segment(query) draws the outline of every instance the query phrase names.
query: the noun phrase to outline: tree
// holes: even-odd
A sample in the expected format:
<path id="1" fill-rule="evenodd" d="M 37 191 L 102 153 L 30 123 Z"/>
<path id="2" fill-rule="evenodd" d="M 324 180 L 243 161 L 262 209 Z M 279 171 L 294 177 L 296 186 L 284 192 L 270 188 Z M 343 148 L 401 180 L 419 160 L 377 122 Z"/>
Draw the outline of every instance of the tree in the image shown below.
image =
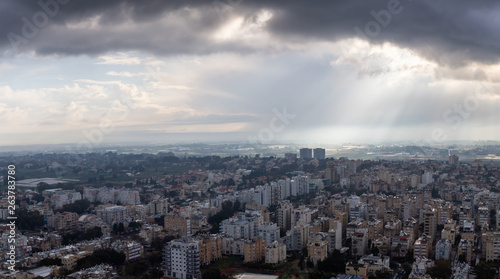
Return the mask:
<path id="1" fill-rule="evenodd" d="M 118 232 L 122 233 L 123 232 L 125 231 L 124 224 L 120 222 L 118 226 Z"/>
<path id="2" fill-rule="evenodd" d="M 386 270 L 382 271 L 378 270 L 376 271 L 375 272 L 375 278 L 388 279 L 392 278 L 393 277 L 392 273 Z"/>
<path id="3" fill-rule="evenodd" d="M 165 215 L 160 215 L 162 216 L 156 217 L 154 218 L 155 224 L 156 224 L 163 227 L 164 225 Z"/>
<path id="4" fill-rule="evenodd" d="M 438 260 L 435 262 L 435 266 L 431 268 L 429 274 L 430 274 L 432 278 L 441 278 L 445 279 L 450 277 L 452 273 L 451 266 L 450 262 L 446 260 Z"/>
<path id="5" fill-rule="evenodd" d="M 136 262 L 127 265 L 123 270 L 122 274 L 125 275 L 131 275 L 135 277 L 145 273 L 143 272 L 149 268 L 149 264 L 147 261 L 143 260 L 140 261 Z M 149 275 L 146 275 L 147 278 L 149 278 Z"/>
<path id="6" fill-rule="evenodd" d="M 81 233 L 82 232 L 67 233 L 62 235 L 63 239 L 63 245 L 67 245 L 73 243 L 82 241 L 87 240 L 89 240 L 101 237 L 103 235 L 100 227 L 95 226 L 95 227 L 87 229 L 85 232 Z"/>
<path id="7" fill-rule="evenodd" d="M 490 211 L 490 221 L 491 227 L 495 227 L 500 224 L 496 224 L 496 211 L 497 210 L 493 209 L 491 210 Z"/>
<path id="8" fill-rule="evenodd" d="M 38 264 L 38 266 L 54 266 L 52 265 L 62 266 L 62 260 L 59 258 L 43 258 Z"/>
<path id="9" fill-rule="evenodd" d="M 330 273 L 344 273 L 345 271 L 346 259 L 344 255 L 338 250 L 334 250 L 324 261 L 319 261 L 317 264 L 317 269 L 323 272 Z"/>
<path id="10" fill-rule="evenodd" d="M 208 218 L 208 222 L 212 225 L 211 233 L 218 233 L 219 231 L 219 223 L 223 220 L 230 218 L 234 213 L 233 203 L 230 201 L 224 201 L 222 204 L 222 210 L 214 215 Z"/>
<path id="11" fill-rule="evenodd" d="M 314 262 L 310 259 L 308 257 L 306 264 L 307 267 L 310 268 L 314 268 Z"/>
<path id="12" fill-rule="evenodd" d="M 402 268 L 405 272 L 405 274 L 403 278 L 407 279 L 409 276 L 412 270 L 412 266 L 407 262 L 405 262 L 402 264 Z"/>
<path id="13" fill-rule="evenodd" d="M 73 212 L 78 214 L 82 214 L 87 211 L 87 210 L 91 204 L 87 199 L 81 199 L 83 200 L 78 200 L 73 203 L 69 204 L 66 204 L 58 211 L 63 212 Z"/>
<path id="14" fill-rule="evenodd" d="M 239 211 L 241 208 L 241 202 L 238 200 L 236 200 L 233 204 L 233 211 Z"/>
<path id="15" fill-rule="evenodd" d="M 220 273 L 220 270 L 217 268 L 211 267 L 213 268 L 210 268 L 204 272 L 203 271 L 202 278 L 203 279 L 221 279 L 222 277 Z"/>
<path id="16" fill-rule="evenodd" d="M 17 217 L 17 223 L 18 229 L 23 230 L 37 230 L 44 226 L 45 225 L 45 221 L 43 216 L 37 211 L 28 211 L 24 209 L 20 209 L 16 211 Z"/>
<path id="17" fill-rule="evenodd" d="M 476 265 L 474 269 L 476 273 L 476 278 L 479 279 L 485 279 L 494 278 L 494 277 L 496 274 L 496 269 L 490 264 L 483 261 L 482 261 Z"/>
<path id="18" fill-rule="evenodd" d="M 78 260 L 77 263 L 77 269 L 89 268 L 99 264 L 105 263 L 116 266 L 121 264 L 125 261 L 126 257 L 123 252 L 118 252 L 113 249 L 108 248 L 104 249 L 95 250 L 92 254 Z"/>
<path id="19" fill-rule="evenodd" d="M 314 270 L 311 272 L 309 272 L 308 277 L 309 275 L 309 279 L 327 279 L 331 277 L 327 275 L 329 274 L 326 274 L 318 270 Z"/>
<path id="20" fill-rule="evenodd" d="M 465 263 L 467 262 L 466 255 L 467 254 L 462 254 L 458 257 L 458 261 L 461 262 Z"/>
<path id="21" fill-rule="evenodd" d="M 135 229 L 140 229 L 142 226 L 142 224 L 134 221 L 133 221 L 129 223 L 129 228 L 132 229 L 137 230 Z"/>
<path id="22" fill-rule="evenodd" d="M 304 257 L 305 256 L 301 256 L 299 264 L 300 269 L 303 270 L 306 268 L 306 265 Z"/>
<path id="23" fill-rule="evenodd" d="M 222 274 L 220 269 L 215 267 L 210 267 L 209 269 L 202 273 L 202 279 L 231 279 L 233 276 L 226 274 Z"/>
<path id="24" fill-rule="evenodd" d="M 163 277 L 164 276 L 164 272 L 163 271 L 156 268 L 153 268 L 148 274 L 144 274 L 141 278 L 142 279 L 159 279 Z"/>

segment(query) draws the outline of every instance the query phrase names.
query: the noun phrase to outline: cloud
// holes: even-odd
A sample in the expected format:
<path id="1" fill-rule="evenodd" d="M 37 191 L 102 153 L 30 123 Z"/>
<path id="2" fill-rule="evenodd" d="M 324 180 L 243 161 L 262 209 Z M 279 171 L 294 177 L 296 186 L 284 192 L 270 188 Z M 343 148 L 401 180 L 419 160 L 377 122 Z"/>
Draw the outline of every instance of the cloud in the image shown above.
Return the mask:
<path id="1" fill-rule="evenodd" d="M 135 1 L 118 0 L 104 1 L 89 0 L 85 1 L 72 1 L 62 7 L 34 37 L 18 47 L 22 51 L 35 51 L 40 55 L 77 55 L 81 54 L 98 55 L 118 51 L 142 51 L 162 55 L 186 54 L 191 55 L 215 53 L 221 51 L 242 53 L 283 49 L 306 42 L 323 41 L 333 42 L 344 39 L 362 37 L 377 45 L 387 42 L 416 51 L 420 55 L 439 64 L 452 65 L 465 65 L 472 61 L 488 64 L 497 63 L 500 55 L 500 38 L 496 36 L 500 15 L 500 2 L 491 0 L 471 1 L 464 0 L 418 1 L 389 0 L 385 1 L 322 1 L 306 2 L 297 0 L 256 2 L 252 1 L 227 2 L 222 8 L 209 1 L 161 1 L 157 0 Z M 34 14 L 44 10 L 34 1 L 8 1 L 0 7 L 0 47 L 7 51 L 11 46 L 7 35 L 12 32 L 21 36 L 23 25 L 22 16 L 31 21 Z M 102 56 L 104 63 L 138 63 L 134 60 L 118 59 Z M 356 26 L 366 34 L 366 26 L 379 25 L 378 32 L 362 35 L 355 31 Z M 399 13 L 387 14 L 389 3 L 399 3 Z"/>
<path id="2" fill-rule="evenodd" d="M 141 60 L 137 57 L 130 57 L 127 53 L 123 53 L 121 52 L 116 55 L 99 56 L 97 60 L 102 60 L 96 64 L 125 65 L 137 65 L 141 63 Z"/>
<path id="3" fill-rule="evenodd" d="M 120 72 L 110 71 L 105 74 L 111 76 L 128 77 L 132 77 L 136 76 L 136 74 L 128 72 Z"/>
<path id="4" fill-rule="evenodd" d="M 449 136 L 468 137 L 467 130 L 476 131 L 478 136 L 498 138 L 498 108 L 500 104 L 499 38 L 496 34 L 500 9 L 496 1 L 432 0 L 414 1 L 400 0 L 400 12 L 387 15 L 388 4 L 397 0 L 377 1 L 228 1 L 226 6 L 214 5 L 212 1 L 148 0 L 71 1 L 65 5 L 29 38 L 21 42 L 14 52 L 8 38 L 11 32 L 23 37 L 23 24 L 43 9 L 34 1 L 11 1 L 0 3 L 0 53 L 5 59 L 0 68 L 5 79 L 0 86 L 0 124 L 10 127 L 11 133 L 68 133 L 65 139 L 77 140 L 83 129 L 96 129 L 104 119 L 113 123 L 116 133 L 106 139 L 139 138 L 141 133 L 156 139 L 168 134 L 204 134 L 241 137 L 244 133 L 253 135 L 268 127 L 276 112 L 284 108 L 297 116 L 276 138 L 320 138 L 325 134 L 334 139 L 363 138 L 377 137 L 396 138 L 428 138 L 433 127 L 444 128 Z M 459 128 L 453 129 L 446 116 L 449 109 L 456 116 L 456 107 L 476 104 L 470 99 L 485 84 L 489 89 L 481 94 L 477 109 L 471 110 Z"/>

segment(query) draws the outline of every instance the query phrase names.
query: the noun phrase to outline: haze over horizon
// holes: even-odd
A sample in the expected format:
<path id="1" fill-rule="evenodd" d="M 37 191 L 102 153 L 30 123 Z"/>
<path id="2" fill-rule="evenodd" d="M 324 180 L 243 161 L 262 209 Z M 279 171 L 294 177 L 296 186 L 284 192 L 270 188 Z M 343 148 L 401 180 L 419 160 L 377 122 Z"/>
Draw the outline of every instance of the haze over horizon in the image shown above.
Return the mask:
<path id="1" fill-rule="evenodd" d="M 168 142 L 234 141 L 266 143 L 277 142 L 329 142 L 398 141 L 433 142 L 471 140 L 500 140 L 500 62 L 500 40 L 498 28 L 500 21 L 500 3 L 496 1 L 409 0 L 369 1 L 278 1 L 262 2 L 246 0 L 220 1 L 129 1 L 125 0 L 95 1 L 44 0 L 40 2 L 8 0 L 0 3 L 0 124 L 0 145 L 27 145 L 61 143 Z"/>

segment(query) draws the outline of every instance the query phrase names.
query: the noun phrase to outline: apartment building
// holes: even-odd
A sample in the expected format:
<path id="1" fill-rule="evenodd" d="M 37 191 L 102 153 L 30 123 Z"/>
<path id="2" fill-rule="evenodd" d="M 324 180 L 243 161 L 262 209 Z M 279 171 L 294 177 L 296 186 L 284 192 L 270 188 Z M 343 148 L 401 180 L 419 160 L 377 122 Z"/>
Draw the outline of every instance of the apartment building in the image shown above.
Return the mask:
<path id="1" fill-rule="evenodd" d="M 274 264 L 278 264 L 286 261 L 286 246 L 285 244 L 275 241 L 271 243 L 266 245 L 265 250 L 265 263 Z"/>
<path id="2" fill-rule="evenodd" d="M 265 255 L 265 244 L 262 239 L 262 238 L 259 237 L 252 240 L 245 240 L 244 243 L 244 261 L 245 263 L 250 262 L 256 262 L 261 261 L 264 259 Z"/>
<path id="3" fill-rule="evenodd" d="M 221 259 L 223 254 L 223 244 L 222 237 L 218 235 L 201 235 L 197 236 L 200 246 L 200 263 L 207 265 L 212 262 Z"/>
<path id="4" fill-rule="evenodd" d="M 178 214 L 166 214 L 164 218 L 164 228 L 168 233 L 170 235 L 180 237 L 187 236 L 191 235 L 191 221 L 187 216 L 183 216 Z"/>
<path id="5" fill-rule="evenodd" d="M 421 258 L 423 257 L 428 258 L 432 247 L 432 241 L 429 236 L 428 238 L 425 234 L 416 240 L 414 244 L 414 258 L 420 257 Z"/>
<path id="6" fill-rule="evenodd" d="M 319 261 L 323 261 L 327 257 L 328 253 L 328 246 L 327 241 L 325 241 L 319 238 L 315 237 L 307 244 L 308 258 L 316 265 Z"/>
<path id="7" fill-rule="evenodd" d="M 199 241 L 195 240 L 190 240 L 187 238 L 171 240 L 170 242 L 165 245 L 163 255 L 164 255 L 163 266 L 166 276 L 182 279 L 201 279 L 200 264 Z"/>

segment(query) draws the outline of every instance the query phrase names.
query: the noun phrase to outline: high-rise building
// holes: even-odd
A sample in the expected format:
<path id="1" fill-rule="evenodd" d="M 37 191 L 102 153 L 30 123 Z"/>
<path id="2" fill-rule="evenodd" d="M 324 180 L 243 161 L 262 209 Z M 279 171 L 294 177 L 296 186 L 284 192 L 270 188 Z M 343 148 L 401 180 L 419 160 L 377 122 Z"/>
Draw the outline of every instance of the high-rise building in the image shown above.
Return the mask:
<path id="1" fill-rule="evenodd" d="M 334 161 L 328 161 L 326 165 L 325 174 L 325 178 L 330 180 L 331 184 L 332 183 L 338 182 L 337 176 L 336 174 L 337 166 Z"/>
<path id="2" fill-rule="evenodd" d="M 428 258 L 432 246 L 432 242 L 427 236 L 423 235 L 416 240 L 414 244 L 414 258 L 419 257 L 423 257 Z"/>
<path id="3" fill-rule="evenodd" d="M 269 223 L 271 224 L 260 225 L 258 233 L 258 236 L 266 243 L 271 243 L 279 239 L 280 237 L 280 231 L 278 226 L 274 223 Z"/>
<path id="4" fill-rule="evenodd" d="M 167 276 L 182 279 L 196 279 L 201 278 L 200 265 L 199 245 L 199 241 L 193 240 L 189 240 L 186 238 L 173 240 L 166 244 L 164 248 L 164 254 L 163 267 Z"/>
<path id="5" fill-rule="evenodd" d="M 476 220 L 478 225 L 484 228 L 489 228 L 490 222 L 490 211 L 488 207 L 486 206 L 481 206 L 478 208 L 477 215 L 476 213 L 477 220 Z"/>
<path id="6" fill-rule="evenodd" d="M 447 202 L 446 203 L 440 204 L 437 209 L 438 219 L 438 223 L 439 225 L 443 225 L 450 219 L 452 219 L 453 208 L 451 203 Z"/>
<path id="7" fill-rule="evenodd" d="M 310 180 L 308 176 L 304 176 L 298 175 L 300 176 L 294 176 L 290 182 L 291 191 L 291 195 L 295 196 L 300 195 L 304 195 L 309 193 L 309 184 Z"/>
<path id="8" fill-rule="evenodd" d="M 130 209 L 126 207 L 120 206 L 110 206 L 102 209 L 97 209 L 96 213 L 98 217 L 102 219 L 106 224 L 110 225 L 122 223 L 124 224 L 130 221 L 131 221 L 130 214 Z"/>
<path id="9" fill-rule="evenodd" d="M 441 237 L 442 239 L 446 239 L 450 241 L 451 243 L 455 243 L 456 233 L 456 229 L 454 228 L 449 227 L 445 227 L 441 232 Z"/>
<path id="10" fill-rule="evenodd" d="M 482 257 L 486 259 L 486 261 L 496 261 L 500 260 L 500 232 L 498 231 L 487 231 L 482 234 L 482 246 L 485 252 L 483 254 L 482 252 Z"/>
<path id="11" fill-rule="evenodd" d="M 74 190 L 63 190 L 59 188 L 57 189 L 52 189 L 44 190 L 42 195 L 50 197 L 49 198 L 48 203 L 55 209 L 59 209 L 63 207 L 63 205 L 70 204 L 82 199 L 82 197 L 81 193 Z"/>
<path id="12" fill-rule="evenodd" d="M 459 245 L 458 244 L 457 256 L 459 257 L 462 255 L 464 255 L 467 263 L 470 263 L 472 259 L 472 254 L 473 242 L 463 239 L 461 239 Z"/>
<path id="13" fill-rule="evenodd" d="M 496 219 L 496 228 L 499 229 L 500 227 L 500 210 L 497 210 L 496 213 L 495 217 Z"/>
<path id="14" fill-rule="evenodd" d="M 417 174 L 413 174 L 409 177 L 410 183 L 410 187 L 412 188 L 416 188 L 420 183 L 420 176 L 416 175 Z"/>
<path id="15" fill-rule="evenodd" d="M 265 263 L 273 264 L 277 264 L 286 261 L 286 245 L 275 241 L 271 243 L 266 245 L 265 250 Z"/>
<path id="16" fill-rule="evenodd" d="M 302 207 L 295 209 L 292 210 L 291 216 L 291 225 L 294 226 L 304 224 L 308 224 L 313 220 L 312 218 L 313 214 L 317 212 L 318 211 L 314 211 L 307 207 L 302 206 Z"/>
<path id="17" fill-rule="evenodd" d="M 328 232 L 329 250 L 330 254 L 335 249 L 340 250 L 342 247 L 342 226 L 340 221 L 336 220 L 335 219 L 332 223 Z"/>
<path id="18" fill-rule="evenodd" d="M 405 232 L 401 232 L 399 235 L 395 236 L 392 238 L 391 247 L 391 256 L 394 257 L 400 258 L 404 258 L 406 257 L 410 247 L 411 246 L 410 239 L 409 235 L 404 233 Z"/>
<path id="19" fill-rule="evenodd" d="M 149 216 L 152 215 L 162 215 L 167 213 L 168 211 L 168 199 L 164 198 L 160 199 L 155 199 L 151 201 L 148 205 L 148 210 L 147 212 Z"/>
<path id="20" fill-rule="evenodd" d="M 326 156 L 325 155 L 325 149 L 321 148 L 316 148 L 312 151 L 314 151 L 313 156 L 314 159 L 320 160 L 324 160 Z"/>
<path id="21" fill-rule="evenodd" d="M 179 237 L 183 236 L 187 236 L 191 234 L 191 223 L 189 218 L 175 214 L 166 214 L 164 218 L 164 229 L 168 231 L 169 235 L 177 236 Z"/>
<path id="22" fill-rule="evenodd" d="M 358 256 L 363 256 L 368 248 L 367 243 L 368 245 L 368 229 L 366 228 L 360 228 L 362 229 L 357 229 L 352 236 L 352 245 L 353 253 Z"/>
<path id="23" fill-rule="evenodd" d="M 196 237 L 200 240 L 200 264 L 208 264 L 214 261 L 222 258 L 222 237 L 216 234 L 214 235 L 201 235 Z"/>
<path id="24" fill-rule="evenodd" d="M 293 206 L 290 202 L 291 201 L 283 201 L 279 203 L 279 207 L 277 211 L 277 217 L 278 215 L 277 221 L 278 225 L 281 230 L 286 231 L 290 230 L 292 226 L 291 223 L 291 218 L 292 214 Z"/>
<path id="25" fill-rule="evenodd" d="M 450 240 L 446 239 L 442 238 L 444 239 L 439 240 L 436 245 L 436 249 L 435 256 L 436 260 L 440 259 L 449 260 L 451 249 L 452 244 L 451 244 Z"/>
<path id="26" fill-rule="evenodd" d="M 421 177 L 421 183 L 427 185 L 433 182 L 434 182 L 433 176 L 432 172 L 428 171 L 427 171 L 423 173 Z"/>
<path id="27" fill-rule="evenodd" d="M 244 261 L 245 263 L 250 262 L 257 262 L 263 260 L 265 256 L 265 242 L 263 242 L 262 238 L 259 237 L 252 240 L 245 240 L 244 243 Z"/>
<path id="28" fill-rule="evenodd" d="M 252 239 L 258 236 L 258 231 L 259 227 L 263 224 L 263 218 L 259 211 L 248 211 L 244 212 L 240 212 L 233 217 L 222 221 L 220 224 L 220 232 L 232 237 L 237 238 Z"/>
<path id="29" fill-rule="evenodd" d="M 311 159 L 313 158 L 312 149 L 308 148 L 301 148 L 299 154 L 300 152 L 300 158 L 303 159 Z"/>
<path id="30" fill-rule="evenodd" d="M 125 253 L 126 261 L 132 261 L 136 260 L 140 258 L 144 255 L 144 248 L 142 244 L 135 241 L 124 241 L 118 240 L 111 243 L 111 248 L 112 248 L 117 251 Z"/>
<path id="31" fill-rule="evenodd" d="M 309 238 L 309 227 L 308 223 L 303 225 L 299 225 L 288 231 L 287 230 L 286 237 L 286 246 L 287 251 L 299 251 L 306 247 L 307 243 L 307 241 Z"/>
<path id="32" fill-rule="evenodd" d="M 456 155 L 450 155 L 449 158 L 449 165 L 456 166 L 458 165 L 459 161 L 459 157 Z"/>
<path id="33" fill-rule="evenodd" d="M 307 244 L 308 257 L 310 261 L 312 261 L 315 265 L 320 261 L 322 261 L 327 257 L 328 253 L 328 248 L 327 241 L 322 240 L 315 237 Z"/>
<path id="34" fill-rule="evenodd" d="M 373 240 L 382 236 L 384 227 L 383 222 L 380 220 L 369 220 L 367 226 L 368 224 L 368 239 L 373 241 Z"/>
<path id="35" fill-rule="evenodd" d="M 427 207 L 425 212 L 424 215 L 424 233 L 431 238 L 431 241 L 435 239 L 437 227 L 437 212 L 434 208 L 428 207 Z"/>

